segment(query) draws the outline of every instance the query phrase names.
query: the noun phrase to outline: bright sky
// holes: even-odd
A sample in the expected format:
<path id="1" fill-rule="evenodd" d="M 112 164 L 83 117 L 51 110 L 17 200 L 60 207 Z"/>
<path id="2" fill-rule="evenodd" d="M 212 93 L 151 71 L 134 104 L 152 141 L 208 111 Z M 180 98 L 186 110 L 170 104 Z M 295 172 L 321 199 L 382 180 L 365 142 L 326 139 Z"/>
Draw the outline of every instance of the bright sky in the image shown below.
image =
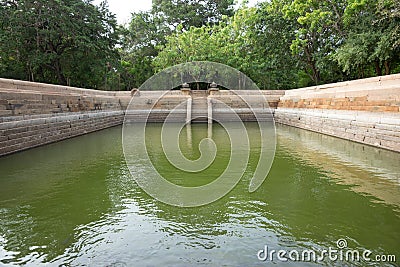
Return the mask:
<path id="1" fill-rule="evenodd" d="M 152 1 L 153 0 L 108 0 L 109 8 L 112 13 L 116 14 L 118 22 L 121 24 L 127 23 L 129 20 L 131 13 L 141 11 L 146 11 L 151 9 Z M 249 0 L 249 5 L 252 6 L 256 4 L 258 2 L 260 2 L 260 0 Z M 102 2 L 102 0 L 94 0 L 93 3 L 97 5 L 98 4 Z"/>

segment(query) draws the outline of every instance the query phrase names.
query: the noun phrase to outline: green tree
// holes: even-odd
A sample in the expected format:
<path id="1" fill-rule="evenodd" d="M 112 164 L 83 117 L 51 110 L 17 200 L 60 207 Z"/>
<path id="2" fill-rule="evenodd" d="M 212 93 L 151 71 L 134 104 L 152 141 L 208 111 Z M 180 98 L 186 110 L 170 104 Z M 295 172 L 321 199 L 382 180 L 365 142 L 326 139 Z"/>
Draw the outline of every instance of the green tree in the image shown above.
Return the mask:
<path id="1" fill-rule="evenodd" d="M 292 20 L 286 18 L 282 12 L 284 4 L 282 1 L 263 2 L 257 10 L 254 25 L 252 32 L 252 38 L 255 40 L 253 49 L 256 54 L 251 60 L 253 65 L 254 71 L 257 72 L 256 79 L 263 88 L 274 89 L 288 89 L 297 87 L 299 84 L 299 70 L 297 64 L 296 58 L 291 54 L 290 49 L 292 42 L 295 38 L 295 32 L 297 24 Z"/>
<path id="2" fill-rule="evenodd" d="M 167 25 L 170 29 L 175 29 L 178 25 L 182 25 L 185 30 L 188 30 L 191 26 L 200 27 L 207 24 L 215 24 L 222 20 L 222 16 L 233 16 L 234 12 L 233 8 L 234 0 L 202 0 L 198 1 L 192 0 L 153 0 L 152 13 L 159 19 L 159 23 Z"/>
<path id="3" fill-rule="evenodd" d="M 348 35 L 343 46 L 338 49 L 335 58 L 344 71 L 348 73 L 356 73 L 359 78 L 370 76 L 375 72 L 376 75 L 391 74 L 392 70 L 399 66 L 400 44 L 400 2 L 397 0 L 348 0 L 348 4 L 345 11 L 343 22 L 348 30 Z"/>
<path id="4" fill-rule="evenodd" d="M 343 28 L 342 19 L 346 5 L 345 0 L 326 0 L 322 1 L 318 0 L 295 0 L 291 1 L 284 1 L 283 10 L 286 19 L 297 22 L 296 32 L 296 36 L 290 47 L 292 52 L 298 59 L 298 66 L 304 70 L 309 76 L 315 85 L 323 82 L 328 82 L 340 79 L 341 74 L 336 63 L 332 58 L 333 52 L 339 47 L 345 36 Z"/>
<path id="5" fill-rule="evenodd" d="M 104 2 L 98 7 L 92 5 L 91 1 L 73 0 L 67 0 L 63 1 L 55 0 L 46 1 L 42 0 L 35 1 L 27 0 L 0 0 L 1 13 L 0 24 L 0 75 L 4 77 L 24 79 L 28 80 L 71 85 L 85 87 L 99 87 L 103 85 L 107 74 L 111 74 L 109 66 L 116 66 L 118 61 L 118 55 L 115 49 L 118 39 L 118 34 L 115 16 L 108 11 L 108 6 Z"/>
<path id="6" fill-rule="evenodd" d="M 199 28 L 193 27 L 186 31 L 181 25 L 174 34 L 168 37 L 166 45 L 160 47 L 160 52 L 153 62 L 155 69 L 159 71 L 167 67 L 182 63 L 194 61 L 212 61 L 222 63 L 240 70 L 252 79 L 260 88 L 269 89 L 285 89 L 295 87 L 297 78 L 295 64 L 293 64 L 292 55 L 288 53 L 291 39 L 283 29 L 288 26 L 282 16 L 274 15 L 276 10 L 262 11 L 256 8 L 249 8 L 241 7 L 232 18 L 227 18 L 218 24 L 203 26 Z"/>
<path id="7" fill-rule="evenodd" d="M 253 55 L 252 42 L 251 44 L 249 22 L 255 14 L 255 8 L 238 10 L 232 18 L 227 18 L 218 24 L 211 24 L 197 28 L 192 26 L 189 30 L 185 30 L 182 25 L 179 25 L 175 33 L 167 37 L 167 43 L 163 46 L 159 46 L 160 52 L 153 62 L 156 71 L 159 71 L 167 67 L 182 63 L 194 61 L 213 61 L 229 65 L 244 72 L 249 71 L 252 67 L 250 59 Z"/>
<path id="8" fill-rule="evenodd" d="M 167 41 L 167 37 L 173 34 L 177 26 L 181 24 L 182 30 L 188 30 L 191 26 L 198 27 L 210 24 L 216 25 L 221 21 L 223 16 L 233 16 L 233 0 L 229 0 L 213 1 L 209 0 L 197 1 L 181 0 L 177 1 L 165 0 L 155 0 L 151 11 L 145 12 L 133 13 L 130 23 L 125 29 L 123 37 L 123 46 L 120 52 L 122 56 L 122 75 L 127 87 L 138 87 L 154 74 L 152 61 L 158 54 L 157 46 L 165 45 Z"/>
<path id="9" fill-rule="evenodd" d="M 140 12 L 136 13 L 133 13 L 129 25 L 126 27 L 122 36 L 122 48 L 119 50 L 122 58 L 121 67 L 122 74 L 128 88 L 138 87 L 155 73 L 151 64 L 154 57 L 157 56 L 158 51 L 155 46 L 165 42 L 166 29 L 162 25 L 157 24 L 152 13 L 150 12 Z"/>

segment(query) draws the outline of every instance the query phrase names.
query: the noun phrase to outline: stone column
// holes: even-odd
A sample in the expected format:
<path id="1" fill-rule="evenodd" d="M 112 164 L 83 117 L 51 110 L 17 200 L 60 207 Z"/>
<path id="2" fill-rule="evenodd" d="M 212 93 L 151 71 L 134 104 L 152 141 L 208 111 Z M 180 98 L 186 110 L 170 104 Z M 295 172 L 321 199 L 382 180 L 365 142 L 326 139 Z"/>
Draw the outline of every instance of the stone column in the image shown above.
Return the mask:
<path id="1" fill-rule="evenodd" d="M 181 88 L 181 91 L 183 95 L 187 95 L 190 96 L 191 92 L 190 85 L 186 83 L 184 83 Z"/>
<path id="2" fill-rule="evenodd" d="M 207 97 L 208 114 L 208 124 L 212 124 L 213 122 L 212 115 L 213 117 L 212 104 L 212 99 L 209 97 Z"/>
<path id="3" fill-rule="evenodd" d="M 213 83 L 210 84 L 210 88 L 208 90 L 208 94 L 211 95 L 215 95 L 218 91 L 219 93 L 219 89 L 217 84 L 213 82 Z"/>
<path id="4" fill-rule="evenodd" d="M 186 124 L 191 124 L 192 112 L 192 98 L 189 98 L 187 101 L 187 109 L 186 120 Z"/>

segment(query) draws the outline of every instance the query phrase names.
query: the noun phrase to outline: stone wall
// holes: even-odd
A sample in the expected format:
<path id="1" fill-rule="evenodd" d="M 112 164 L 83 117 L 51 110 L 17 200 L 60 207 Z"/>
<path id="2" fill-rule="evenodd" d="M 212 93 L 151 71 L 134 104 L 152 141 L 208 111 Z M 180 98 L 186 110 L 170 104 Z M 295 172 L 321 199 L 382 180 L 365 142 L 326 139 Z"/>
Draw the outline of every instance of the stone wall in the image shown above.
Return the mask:
<path id="1" fill-rule="evenodd" d="M 39 114 L 55 114 L 84 111 L 113 110 L 122 110 L 126 104 L 126 99 L 130 97 L 129 92 L 112 92 L 96 90 L 84 89 L 55 85 L 29 82 L 5 79 L 0 79 L 0 118 L 11 116 L 19 116 Z"/>
<path id="2" fill-rule="evenodd" d="M 177 90 L 173 91 L 141 91 L 132 98 L 127 112 L 129 120 L 136 121 L 142 121 L 147 120 L 147 110 L 152 108 L 148 121 L 153 122 L 163 122 L 170 112 L 176 108 L 180 104 L 185 103 L 175 110 L 176 121 L 186 121 L 187 108 L 186 101 L 192 97 L 194 102 L 203 100 L 205 114 L 207 117 L 207 99 L 211 99 L 215 116 L 222 115 L 218 118 L 225 119 L 230 119 L 222 114 L 226 107 L 220 103 L 223 103 L 229 106 L 238 113 L 241 118 L 246 121 L 256 121 L 248 106 L 238 94 L 244 97 L 249 104 L 254 108 L 269 109 L 273 109 L 277 107 L 280 99 L 285 92 L 281 90 L 260 91 L 248 90 L 238 90 L 234 92 L 227 90 L 218 90 L 200 94 L 198 95 L 196 91 L 192 92 L 184 92 Z"/>
<path id="3" fill-rule="evenodd" d="M 78 112 L 71 114 L 64 113 L 50 116 L 46 115 L 27 116 L 23 118 L 0 123 L 0 155 L 4 155 L 31 148 L 81 135 L 91 132 L 119 125 L 123 122 L 123 111 L 100 111 L 98 112 Z"/>
<path id="4" fill-rule="evenodd" d="M 334 136 L 349 140 L 358 142 L 395 151 L 400 152 L 400 75 L 387 76 L 347 82 L 326 85 L 287 91 L 281 99 L 275 114 L 275 121 L 284 124 Z"/>
<path id="5" fill-rule="evenodd" d="M 177 90 L 178 91 L 141 91 L 130 99 L 130 102 L 127 110 L 126 111 L 126 120 L 137 122 L 143 122 L 147 121 L 152 122 L 163 122 L 171 112 L 175 108 L 182 103 L 187 103 L 185 102 L 190 98 L 188 95 L 184 95 L 181 91 Z M 184 104 L 176 110 L 175 115 L 177 121 L 186 121 L 186 104 Z M 151 112 L 149 113 L 149 109 Z"/>
<path id="6" fill-rule="evenodd" d="M 216 120 L 223 121 L 229 121 L 233 119 L 231 113 L 225 109 L 227 105 L 235 111 L 243 121 L 252 121 L 263 120 L 272 121 L 273 111 L 278 105 L 280 98 L 286 93 L 282 90 L 270 90 L 266 91 L 250 90 L 235 90 L 234 92 L 224 90 L 213 92 L 209 97 L 212 103 L 213 116 Z M 254 115 L 257 114 L 257 117 Z"/>
<path id="7" fill-rule="evenodd" d="M 130 94 L 126 92 L 108 92 L 37 83 L 4 79 L 0 79 L 0 156 L 81 135 L 121 124 L 124 116 L 124 109 L 130 98 Z"/>
<path id="8" fill-rule="evenodd" d="M 238 94 L 245 97 L 247 101 L 252 102 L 250 103 L 253 107 L 264 108 L 270 108 L 275 109 L 278 105 L 281 97 L 285 95 L 285 91 L 281 90 L 267 90 L 263 91 L 253 90 L 235 90 Z M 236 94 L 230 91 L 226 90 L 217 91 L 213 92 L 210 97 L 217 100 L 222 102 L 230 106 L 234 109 L 241 109 L 246 105 L 242 99 Z M 251 98 L 255 98 L 253 102 Z"/>
<path id="9" fill-rule="evenodd" d="M 226 119 L 221 108 L 221 102 L 230 106 L 237 111 L 243 120 L 254 120 L 251 112 L 242 100 L 233 91 L 215 90 L 202 97 L 189 92 L 177 91 L 137 91 L 132 98 L 131 92 L 110 92 L 4 79 L 0 79 L 0 156 L 95 131 L 122 124 L 125 114 L 129 114 L 128 119 L 135 121 L 147 119 L 147 111 L 152 108 L 149 120 L 155 122 L 162 122 L 175 107 L 193 97 L 193 106 L 204 106 L 201 101 L 206 105 L 211 102 L 214 116 Z M 395 151 L 400 152 L 400 75 L 394 75 L 293 90 L 287 91 L 262 91 L 265 97 L 260 102 L 260 96 L 254 95 L 254 91 L 239 91 L 244 94 L 247 101 L 253 102 L 252 106 L 262 110 L 272 108 L 276 122 Z M 176 114 L 176 120 L 187 121 L 187 105 L 181 105 Z"/>

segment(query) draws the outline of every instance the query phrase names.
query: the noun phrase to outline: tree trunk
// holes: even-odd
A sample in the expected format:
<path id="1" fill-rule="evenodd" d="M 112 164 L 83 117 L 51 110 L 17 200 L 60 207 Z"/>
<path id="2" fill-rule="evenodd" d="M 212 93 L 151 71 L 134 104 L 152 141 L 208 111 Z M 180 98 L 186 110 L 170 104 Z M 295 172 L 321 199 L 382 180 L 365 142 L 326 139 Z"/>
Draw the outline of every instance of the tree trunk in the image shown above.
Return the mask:
<path id="1" fill-rule="evenodd" d="M 311 79 L 312 77 L 312 79 L 315 83 L 317 85 L 319 84 L 321 79 L 320 78 L 320 72 L 317 67 L 316 64 L 315 60 L 313 58 L 312 53 L 311 53 L 309 48 L 307 47 L 306 46 L 305 51 L 307 58 L 307 64 L 311 67 L 312 73 Z"/>
<path id="2" fill-rule="evenodd" d="M 34 74 L 32 70 L 32 67 L 30 63 L 28 63 L 27 66 L 28 77 L 28 81 L 35 82 L 34 78 Z"/>
<path id="3" fill-rule="evenodd" d="M 381 68 L 379 60 L 376 60 L 375 63 L 375 67 L 377 76 L 382 76 L 382 68 Z"/>
<path id="4" fill-rule="evenodd" d="M 54 69 L 55 69 L 58 81 L 61 85 L 67 85 L 67 80 L 64 75 L 62 71 L 62 68 L 61 68 L 59 60 L 56 60 L 55 64 L 54 65 Z"/>
<path id="5" fill-rule="evenodd" d="M 391 73 L 390 62 L 386 60 L 384 63 L 385 69 L 385 75 L 390 75 Z"/>
<path id="6" fill-rule="evenodd" d="M 314 63 L 313 65 L 313 72 L 314 80 L 316 84 L 316 85 L 320 84 L 321 79 L 319 70 L 316 67 Z"/>

